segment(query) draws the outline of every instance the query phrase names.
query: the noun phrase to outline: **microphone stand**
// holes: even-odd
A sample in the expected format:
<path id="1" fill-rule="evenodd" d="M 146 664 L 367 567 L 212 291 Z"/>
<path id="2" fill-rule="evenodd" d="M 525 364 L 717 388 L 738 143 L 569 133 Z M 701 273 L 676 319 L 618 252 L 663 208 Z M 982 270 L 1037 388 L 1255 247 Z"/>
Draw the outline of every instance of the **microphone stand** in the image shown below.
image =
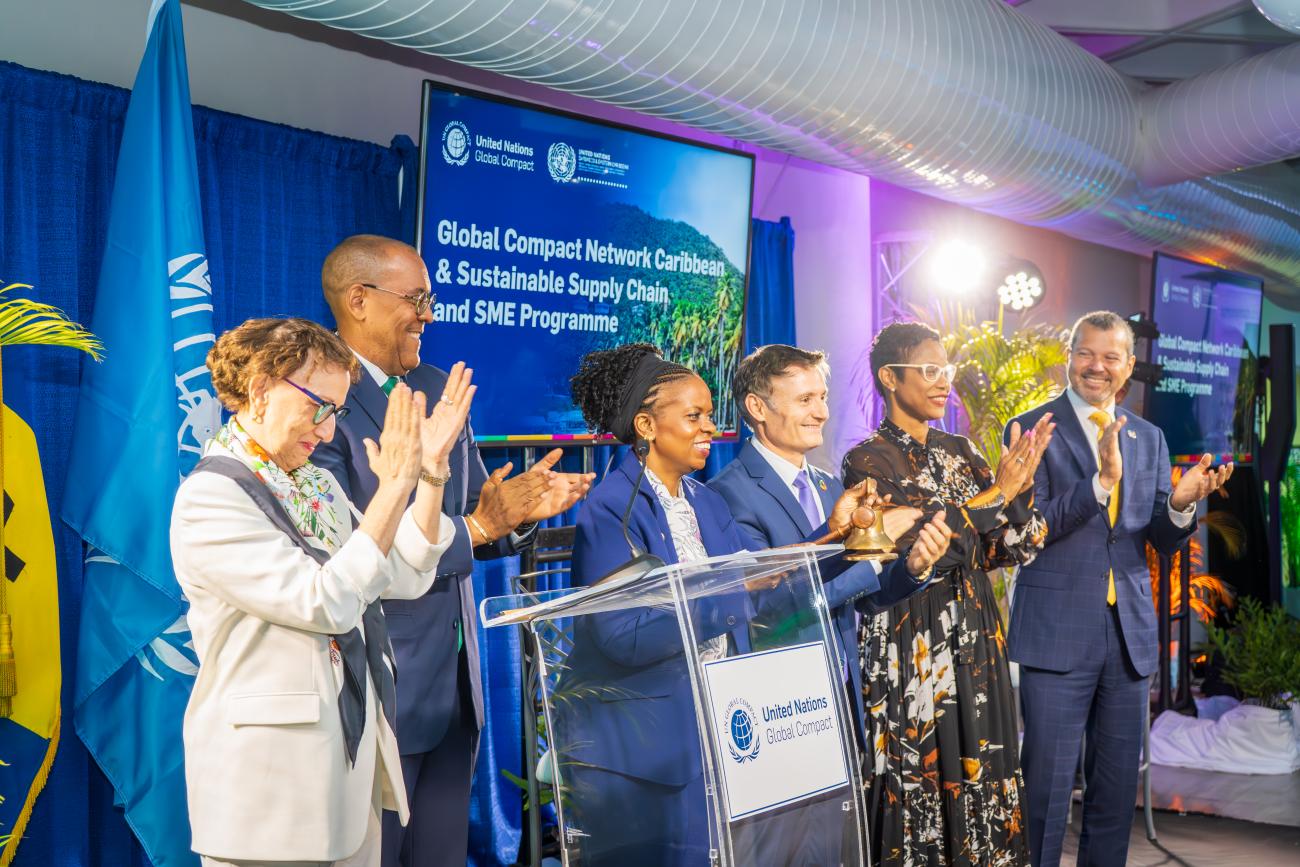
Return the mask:
<path id="1" fill-rule="evenodd" d="M 621 530 L 633 557 L 595 582 L 596 585 L 617 581 L 621 583 L 625 581 L 630 582 L 666 565 L 662 559 L 643 550 L 633 541 L 629 531 L 630 516 L 641 484 L 646 475 L 649 444 L 645 439 L 637 439 L 634 449 L 641 467 L 622 517 Z"/>

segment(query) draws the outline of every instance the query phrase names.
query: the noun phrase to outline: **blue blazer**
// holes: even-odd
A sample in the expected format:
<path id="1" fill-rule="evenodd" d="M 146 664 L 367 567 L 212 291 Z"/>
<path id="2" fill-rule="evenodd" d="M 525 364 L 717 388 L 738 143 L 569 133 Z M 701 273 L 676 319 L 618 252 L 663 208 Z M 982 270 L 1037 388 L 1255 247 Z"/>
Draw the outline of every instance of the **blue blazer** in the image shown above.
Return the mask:
<path id="1" fill-rule="evenodd" d="M 690 687 L 685 678 L 681 631 L 674 610 L 646 607 L 581 617 L 574 627 L 574 646 L 558 688 L 575 698 L 555 703 L 563 727 L 562 762 L 574 761 L 669 786 L 682 786 L 702 774 L 699 739 Z M 619 526 L 641 466 L 630 449 L 622 460 L 590 493 L 577 518 L 572 577 L 575 586 L 593 584 L 632 556 Z M 711 557 L 747 550 L 748 546 L 722 498 L 694 479 L 682 478 L 682 490 L 694 508 L 705 549 Z M 741 590 L 692 603 L 698 641 L 729 634 L 738 652 L 750 651 L 747 624 L 755 612 L 748 592 Z M 642 479 L 630 516 L 629 533 L 638 546 L 669 564 L 679 562 L 665 514 L 648 481 Z M 598 686 L 592 691 L 581 689 L 587 683 Z"/>
<path id="2" fill-rule="evenodd" d="M 750 441 L 744 444 L 735 458 L 708 485 L 725 499 L 739 527 L 752 539 L 752 547 L 760 549 L 779 547 L 819 538 L 827 533 L 827 525 L 812 527 L 801 506 L 778 474 Z M 916 582 L 907 570 L 904 559 L 900 557 L 878 572 L 878 565 L 868 562 L 852 563 L 839 557 L 821 562 L 823 589 L 832 619 L 841 658 L 847 661 L 851 686 L 852 704 L 860 746 L 865 740 L 861 671 L 858 662 L 855 609 L 870 615 L 895 604 L 925 586 Z M 827 516 L 845 489 L 839 479 L 809 464 L 809 471 Z"/>
<path id="3" fill-rule="evenodd" d="M 1113 569 L 1122 637 L 1130 659 L 1139 674 L 1150 675 L 1158 662 L 1157 624 L 1146 557 L 1148 541 L 1161 553 L 1172 554 L 1194 531 L 1196 522 L 1181 530 L 1169 518 L 1168 500 L 1172 489 L 1168 448 L 1161 430 L 1133 413 L 1118 412 L 1129 419 L 1119 438 L 1124 471 L 1120 486 L 1120 509 L 1115 528 L 1110 526 L 1107 510 L 1095 498 L 1091 481 L 1098 468 L 1084 429 L 1066 393 L 1016 418 L 1023 430 L 1033 426 L 1044 412 L 1051 411 L 1058 426 L 1034 478 L 1034 500 L 1048 525 L 1045 547 L 1032 563 L 1021 568 L 1016 585 L 1008 637 L 1010 659 L 1024 665 L 1066 673 L 1097 652 L 1105 634 L 1107 575 Z"/>
<path id="4" fill-rule="evenodd" d="M 407 755 L 431 751 L 442 739 L 452 721 L 459 672 L 456 631 L 462 631 L 476 723 L 481 729 L 484 715 L 472 574 L 474 558 L 488 559 L 517 553 L 511 536 L 474 550 L 465 520 L 456 520 L 456 538 L 438 563 L 438 575 L 430 592 L 415 600 L 385 600 L 383 605 L 395 654 L 397 686 L 397 730 L 400 753 Z M 334 440 L 320 445 L 312 456 L 312 462 L 331 471 L 359 510 L 365 511 L 375 493 L 378 481 L 371 471 L 363 443 L 366 437 L 378 442 L 387 407 L 387 396 L 364 369 L 358 382 L 351 387 L 345 404 L 352 412 L 337 424 Z M 451 479 L 444 488 L 443 512 L 455 518 L 476 509 L 479 493 L 488 476 L 468 421 L 450 455 Z M 423 364 L 404 377 L 408 385 L 431 401 L 440 397 L 447 378 L 446 371 Z M 521 548 L 532 540 L 530 535 L 519 538 Z"/>

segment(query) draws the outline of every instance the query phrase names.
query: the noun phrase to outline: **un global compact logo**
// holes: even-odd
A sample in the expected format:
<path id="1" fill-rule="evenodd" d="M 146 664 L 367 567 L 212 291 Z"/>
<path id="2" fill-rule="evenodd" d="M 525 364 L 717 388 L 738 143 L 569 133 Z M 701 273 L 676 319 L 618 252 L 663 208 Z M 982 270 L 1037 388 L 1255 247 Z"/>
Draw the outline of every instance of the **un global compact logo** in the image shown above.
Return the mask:
<path id="1" fill-rule="evenodd" d="M 442 136 L 442 154 L 447 163 L 453 165 L 464 165 L 468 160 L 470 144 L 469 130 L 461 121 L 451 121 L 445 126 Z"/>
<path id="2" fill-rule="evenodd" d="M 549 146 L 547 157 L 548 169 L 551 176 L 556 182 L 566 182 L 573 179 L 576 169 L 576 153 L 571 146 L 563 142 L 555 142 Z"/>
<path id="3" fill-rule="evenodd" d="M 736 763 L 743 763 L 757 758 L 761 745 L 761 740 L 756 730 L 755 724 L 756 716 L 752 707 L 744 699 L 736 698 L 728 704 L 726 714 L 728 730 L 728 749 L 731 756 Z"/>

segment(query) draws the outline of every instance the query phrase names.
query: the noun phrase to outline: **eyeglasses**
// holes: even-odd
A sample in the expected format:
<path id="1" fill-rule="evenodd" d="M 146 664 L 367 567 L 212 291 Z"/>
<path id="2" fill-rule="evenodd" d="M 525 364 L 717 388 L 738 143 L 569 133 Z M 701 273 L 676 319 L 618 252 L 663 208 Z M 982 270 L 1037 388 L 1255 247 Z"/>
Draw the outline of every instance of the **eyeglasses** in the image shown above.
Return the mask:
<path id="1" fill-rule="evenodd" d="M 301 392 L 319 406 L 313 416 L 313 423 L 318 425 L 332 416 L 337 420 L 345 419 L 351 408 L 338 406 L 332 402 L 326 401 L 307 389 L 284 377 L 285 382 Z"/>
<path id="2" fill-rule="evenodd" d="M 942 375 L 950 383 L 954 380 L 957 369 L 955 364 L 939 365 L 931 363 L 923 364 L 909 364 L 895 363 L 885 365 L 885 367 L 896 368 L 912 368 L 920 370 L 922 376 L 926 382 L 935 383 Z"/>
<path id="3" fill-rule="evenodd" d="M 436 300 L 436 294 L 429 291 L 423 291 L 415 295 L 406 294 L 387 289 L 373 284 L 361 283 L 363 287 L 393 295 L 411 303 L 415 309 L 416 316 L 422 316 Z"/>

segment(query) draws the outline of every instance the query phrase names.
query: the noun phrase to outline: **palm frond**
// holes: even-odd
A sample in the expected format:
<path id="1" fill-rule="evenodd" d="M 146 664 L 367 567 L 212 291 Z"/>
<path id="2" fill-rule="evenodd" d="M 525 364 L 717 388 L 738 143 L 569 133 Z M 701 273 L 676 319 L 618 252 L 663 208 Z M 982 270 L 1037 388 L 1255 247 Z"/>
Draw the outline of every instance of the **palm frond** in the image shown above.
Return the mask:
<path id="1" fill-rule="evenodd" d="M 30 284 L 12 283 L 0 289 L 0 346 L 25 345 L 42 345 L 66 347 L 84 351 L 100 362 L 103 356 L 103 344 L 96 336 L 77 323 L 70 321 L 60 308 L 21 297 L 6 297 L 6 293 L 15 290 L 33 288 Z"/>
<path id="2" fill-rule="evenodd" d="M 1002 333 L 994 322 L 977 320 L 973 311 L 955 302 L 940 302 L 931 307 L 912 305 L 915 317 L 941 333 L 950 361 L 958 367 L 952 390 L 969 424 L 968 435 L 994 467 L 1001 452 L 1002 431 L 1012 418 L 1058 395 L 1064 386 L 1068 350 L 1061 329 L 1039 324 L 1026 324 L 1007 334 Z"/>

